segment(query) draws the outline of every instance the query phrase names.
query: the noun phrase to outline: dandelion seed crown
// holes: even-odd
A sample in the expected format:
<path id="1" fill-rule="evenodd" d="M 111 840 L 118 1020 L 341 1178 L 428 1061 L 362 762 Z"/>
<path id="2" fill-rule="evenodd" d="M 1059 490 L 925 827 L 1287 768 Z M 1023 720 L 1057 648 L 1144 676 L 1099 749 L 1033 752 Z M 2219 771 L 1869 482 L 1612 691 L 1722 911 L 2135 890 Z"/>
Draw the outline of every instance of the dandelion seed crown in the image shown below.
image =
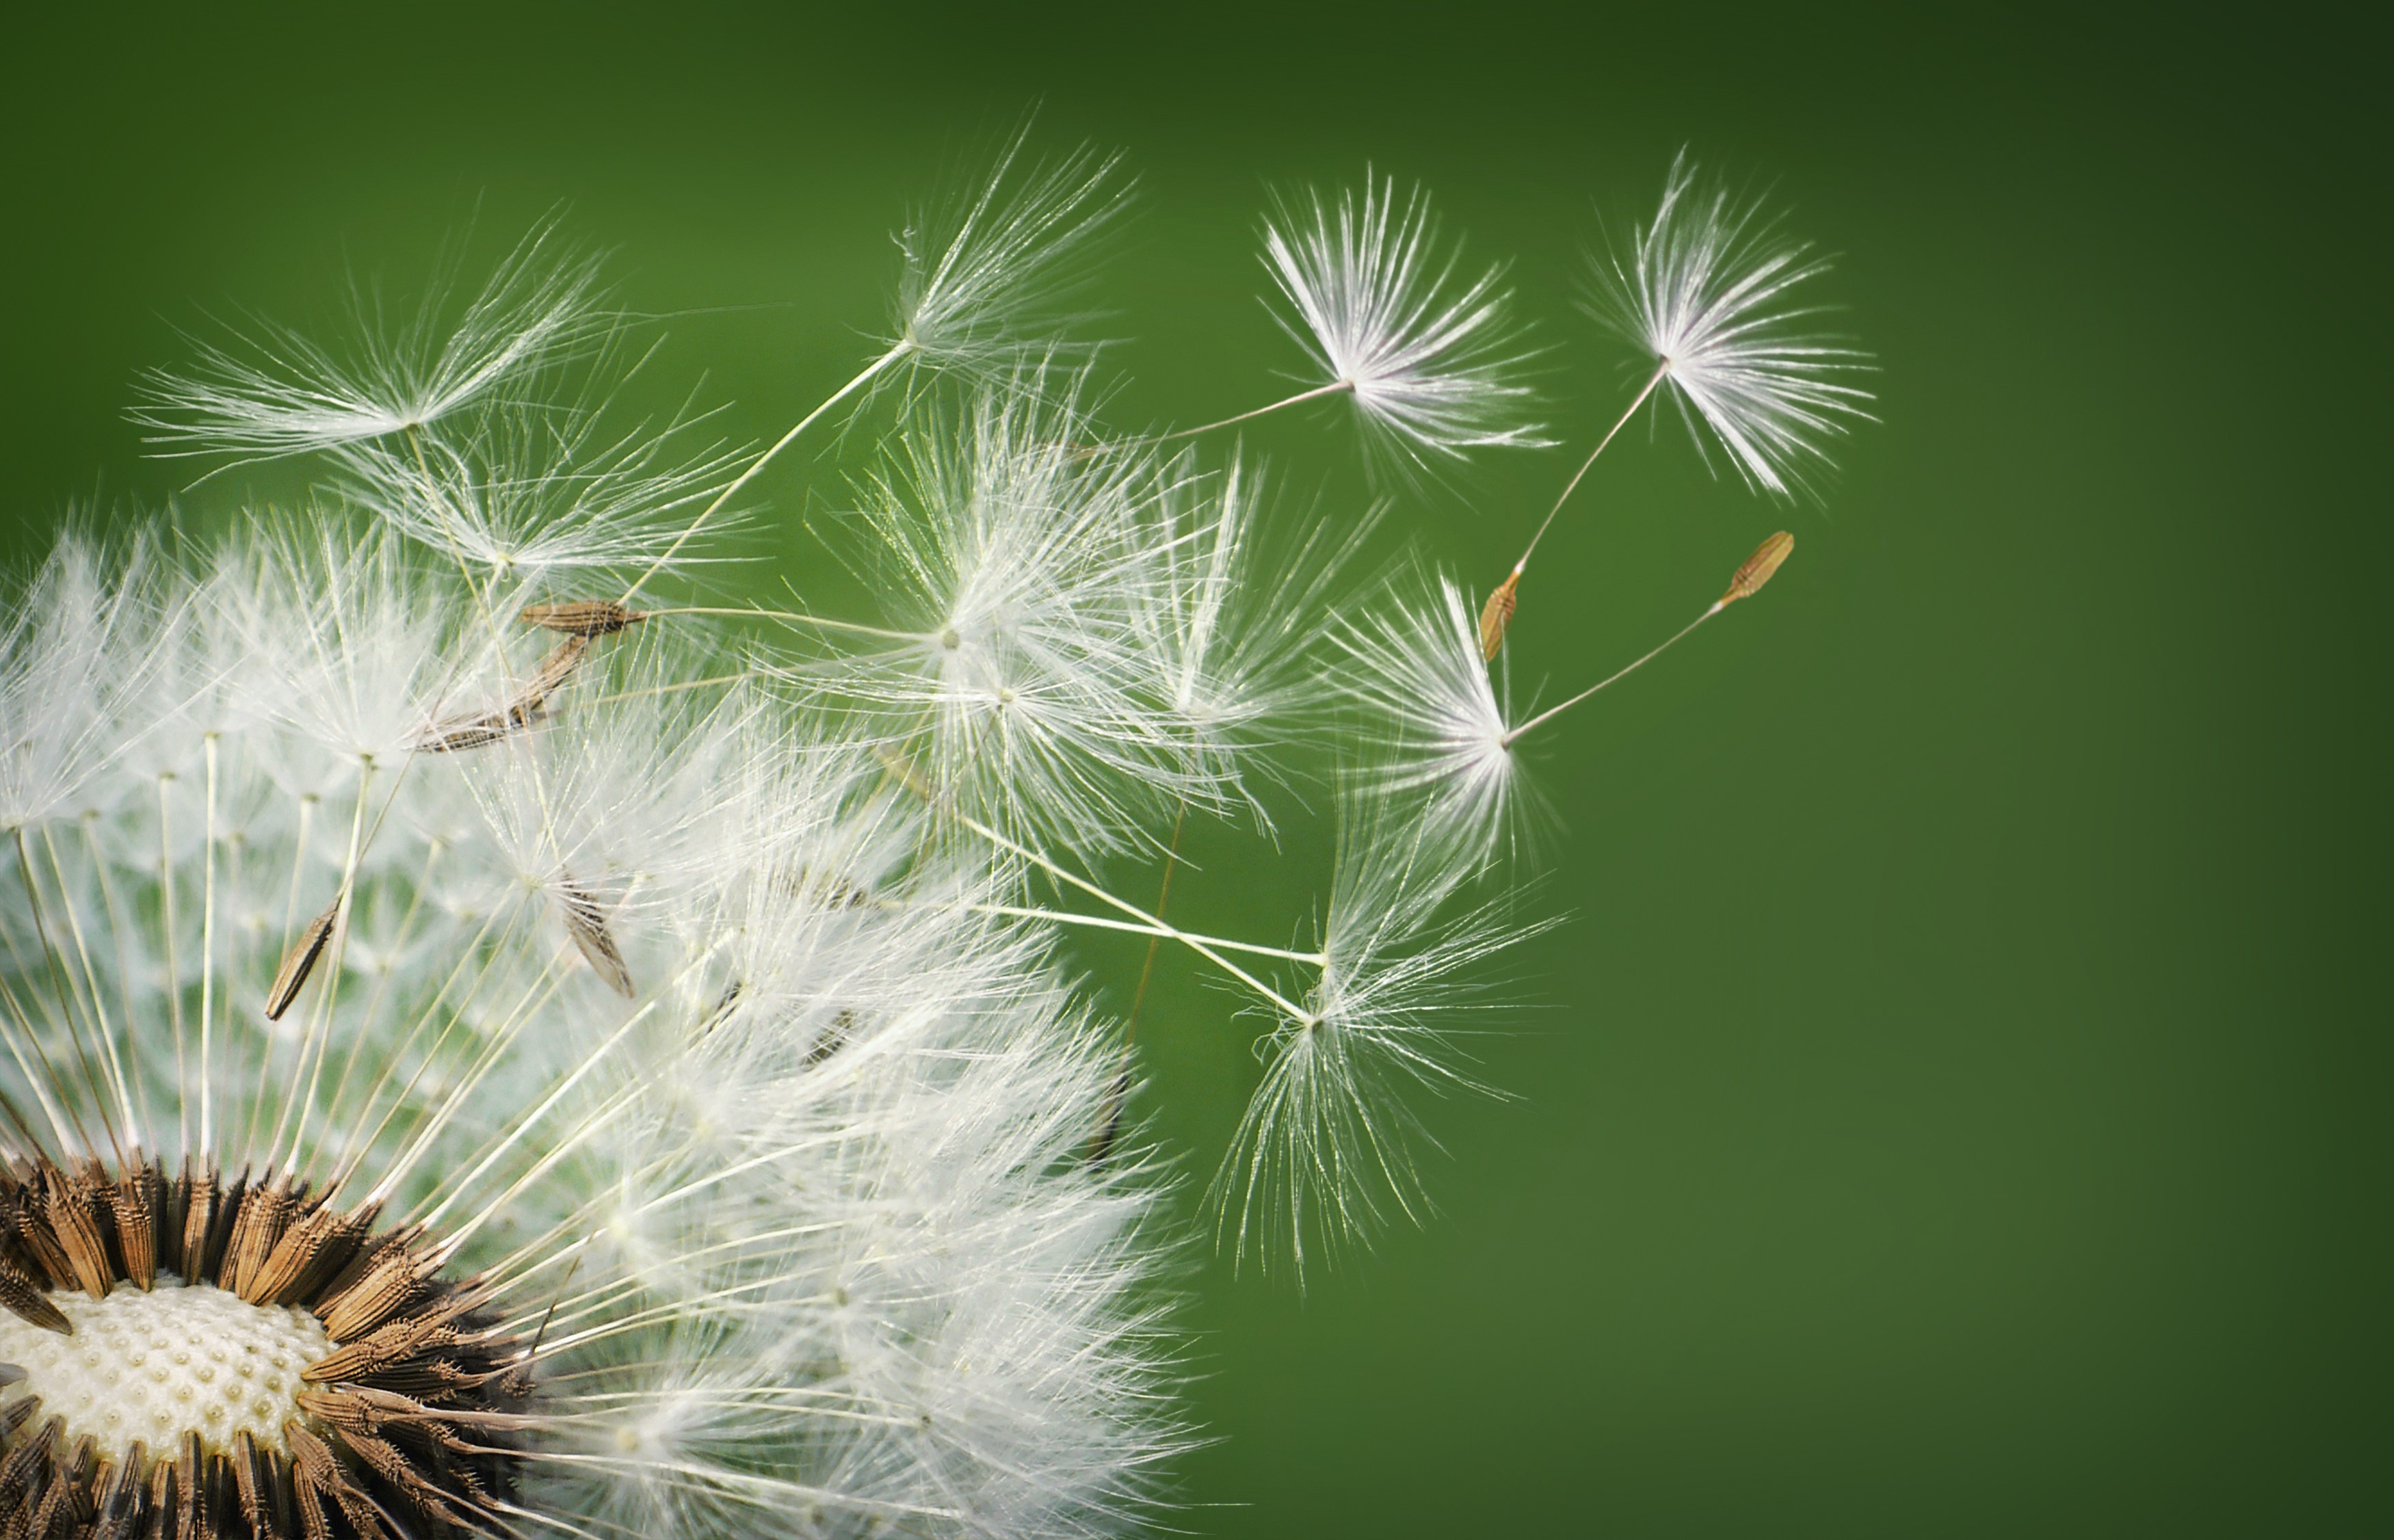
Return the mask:
<path id="1" fill-rule="evenodd" d="M 1501 270 L 1469 265 L 1418 191 L 1374 175 L 1346 196 L 1282 199 L 1263 231 L 1269 282 L 1314 375 L 1290 395 L 1198 427 L 1125 433 L 1104 422 L 1092 356 L 1065 338 L 1072 291 L 1123 203 L 1114 157 L 1033 155 L 1019 134 L 965 196 L 909 222 L 888 340 L 851 380 L 760 451 L 712 443 L 704 417 L 626 424 L 607 392 L 627 354 L 594 267 L 537 229 L 471 297 L 334 348 L 281 329 L 225 336 L 148 384 L 140 414 L 158 453 L 317 467 L 318 500 L 200 539 L 64 536 L 0 623 L 0 1521 L 40 1537 L 931 1533 L 1085 1536 L 1146 1523 L 1190 1433 L 1175 1403 L 1169 1188 L 1137 1121 L 1137 1030 L 1159 950 L 1182 954 L 1261 1013 L 1259 1084 L 1208 1196 L 1229 1245 L 1296 1269 L 1423 1204 L 1413 1159 L 1423 1094 L 1467 1085 L 1452 1041 L 1499 952 L 1538 928 L 1505 899 L 1538 811 L 1518 746 L 1679 638 L 1540 712 L 1514 711 L 1504 665 L 1537 536 L 1487 597 L 1417 566 L 1376 585 L 1351 576 L 1373 520 L 1335 516 L 1293 528 L 1226 428 L 1274 412 L 1348 412 L 1387 490 L 1544 441 Z M 1821 267 L 1679 166 L 1602 291 L 1667 394 L 1761 492 L 1797 490 L 1866 398 L 1785 297 Z M 1186 825 L 1286 816 L 1282 777 L 1361 741 L 1337 771 L 1338 841 L 1319 929 L 1292 946 L 1190 932 L 1170 907 Z M 876 449 L 851 488 L 875 613 L 710 602 L 702 564 L 759 510 L 760 477 L 835 419 Z M 1075 944 L 1114 938 L 1147 954 L 1118 994 L 1085 989 Z M 1793 546 L 1768 539 L 1683 632 L 1760 592 Z M 1154 886 L 1126 897 L 1102 878 L 1145 860 Z"/>

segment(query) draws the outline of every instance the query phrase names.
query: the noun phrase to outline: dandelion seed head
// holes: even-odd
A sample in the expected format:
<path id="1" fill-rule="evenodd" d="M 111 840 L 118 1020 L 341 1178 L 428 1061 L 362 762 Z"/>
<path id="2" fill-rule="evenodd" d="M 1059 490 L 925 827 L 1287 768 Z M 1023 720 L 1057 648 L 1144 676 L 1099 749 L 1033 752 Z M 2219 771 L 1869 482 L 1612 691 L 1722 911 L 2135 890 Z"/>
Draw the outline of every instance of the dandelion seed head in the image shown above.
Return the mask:
<path id="1" fill-rule="evenodd" d="M 1019 926 L 913 894 L 989 896 L 991 874 L 923 852 L 902 820 L 868 796 L 861 752 L 800 752 L 808 729 L 751 691 L 702 698 L 651 689 L 699 666 L 704 637 L 660 628 L 600 637 L 537 728 L 455 752 L 419 746 L 425 721 L 496 696 L 554 634 L 525 628 L 431 550 L 320 509 L 288 523 L 258 520 L 179 563 L 104 564 L 70 544 L 31 585 L 7 655 L 7 741 L 30 745 L 36 726 L 15 713 L 85 703 L 90 741 L 22 771 L 22 838 L 0 849 L 0 977 L 25 1011 L 0 1020 L 0 1088 L 21 1115 L 0 1129 L 0 1154 L 71 1180 L 246 1181 L 243 1214 L 357 1227 L 349 1247 L 414 1234 L 473 1330 L 452 1349 L 507 1420 L 476 1428 L 478 1475 L 439 1488 L 468 1529 L 642 1525 L 761 1536 L 810 1511 L 826 1526 L 1067 1535 L 1111 1528 L 1151 1500 L 1151 1468 L 1183 1441 L 1155 1399 L 1169 1366 L 1144 1289 L 1154 1182 L 1070 1163 L 1118 1059 L 1055 980 L 1042 941 Z M 340 1480 L 428 1527 L 430 1493 L 360 1474 L 366 1320 L 319 1279 L 295 1296 L 331 1343 L 282 1470 L 329 1505 Z M 628 983 L 604 989 L 560 911 L 576 893 L 593 901 Z M 320 956 L 270 1022 L 262 1007 L 295 936 L 327 914 Z M 268 1254 L 228 1244 L 214 1286 L 257 1290 Z M 71 1386 L 44 1360 L 11 1394 L 66 1399 Z M 132 1252 L 70 1240 L 70 1256 L 132 1267 Z M 46 1296 L 0 1294 L 28 1333 Z"/>

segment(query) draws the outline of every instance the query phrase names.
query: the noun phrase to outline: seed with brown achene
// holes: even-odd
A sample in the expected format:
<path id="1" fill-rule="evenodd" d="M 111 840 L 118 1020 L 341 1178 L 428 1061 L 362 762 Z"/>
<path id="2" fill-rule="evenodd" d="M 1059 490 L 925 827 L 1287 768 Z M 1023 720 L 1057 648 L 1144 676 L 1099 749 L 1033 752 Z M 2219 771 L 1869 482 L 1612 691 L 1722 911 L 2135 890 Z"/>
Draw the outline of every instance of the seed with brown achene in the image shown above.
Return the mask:
<path id="1" fill-rule="evenodd" d="M 1489 597 L 1480 613 L 1479 626 L 1483 662 L 1492 662 L 1501 649 L 1518 604 L 1518 586 L 1521 573 L 1518 567 Z"/>
<path id="2" fill-rule="evenodd" d="M 569 877 L 559 884 L 559 905 L 569 935 L 596 973 L 611 989 L 629 999 L 638 994 L 627 967 L 607 926 L 604 907 L 598 897 Z"/>
<path id="3" fill-rule="evenodd" d="M 569 635 L 543 658 L 532 677 L 502 711 L 449 719 L 433 725 L 415 744 L 420 750 L 432 753 L 460 752 L 495 743 L 540 719 L 548 695 L 560 686 L 584 659 L 592 642 L 589 634 Z"/>
<path id="4" fill-rule="evenodd" d="M 1728 589 L 1718 602 L 1724 604 L 1752 597 L 1765 586 L 1792 552 L 1794 542 L 1792 533 L 1782 531 L 1769 536 L 1737 571 Z"/>
<path id="5" fill-rule="evenodd" d="M 279 1020 L 290 1007 L 314 969 L 328 941 L 340 907 L 341 898 L 337 894 L 330 905 L 306 927 L 286 953 L 267 996 L 264 1015 L 270 1020 Z"/>
<path id="6" fill-rule="evenodd" d="M 612 634 L 649 618 L 646 612 L 630 610 L 619 603 L 603 599 L 531 605 L 519 612 L 520 623 L 585 638 Z"/>

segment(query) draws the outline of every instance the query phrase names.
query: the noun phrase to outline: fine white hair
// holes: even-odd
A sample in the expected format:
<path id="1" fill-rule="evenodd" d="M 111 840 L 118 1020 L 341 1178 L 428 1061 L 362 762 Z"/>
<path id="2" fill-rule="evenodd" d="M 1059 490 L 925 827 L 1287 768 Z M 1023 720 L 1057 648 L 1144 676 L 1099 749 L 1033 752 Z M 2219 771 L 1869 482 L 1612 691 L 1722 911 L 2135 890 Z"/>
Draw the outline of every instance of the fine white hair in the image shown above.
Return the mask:
<path id="1" fill-rule="evenodd" d="M 1700 420 L 1749 485 L 1779 497 L 1794 496 L 1828 463 L 1826 442 L 1868 415 L 1869 392 L 1849 381 L 1868 365 L 1868 355 L 1815 326 L 1822 309 L 1795 293 L 1830 268 L 1809 244 L 1786 235 L 1760 198 L 1740 197 L 1720 182 L 1705 180 L 1683 151 L 1671 167 L 1655 215 L 1634 229 L 1625 249 L 1590 255 L 1591 313 L 1648 352 L 1703 448 Z"/>
<path id="2" fill-rule="evenodd" d="M 1417 187 L 1401 194 L 1394 180 L 1367 175 L 1360 197 L 1350 189 L 1330 201 L 1317 191 L 1280 199 L 1264 227 L 1264 263 L 1295 315 L 1274 312 L 1282 326 L 1307 351 L 1319 374 L 1317 386 L 1350 394 L 1383 469 L 1450 467 L 1477 448 L 1543 444 L 1536 425 L 1525 417 L 1533 394 L 1519 377 L 1528 358 L 1512 318 L 1502 266 L 1467 270 L 1460 245 L 1444 241 L 1427 191 Z"/>

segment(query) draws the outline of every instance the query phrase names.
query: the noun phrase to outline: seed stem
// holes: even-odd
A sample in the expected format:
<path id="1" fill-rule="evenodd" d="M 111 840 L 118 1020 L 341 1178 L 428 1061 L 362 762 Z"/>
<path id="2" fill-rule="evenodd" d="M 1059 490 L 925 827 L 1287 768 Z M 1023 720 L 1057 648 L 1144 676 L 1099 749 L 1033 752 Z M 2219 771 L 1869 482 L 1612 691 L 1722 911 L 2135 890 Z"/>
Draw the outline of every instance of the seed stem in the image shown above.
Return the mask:
<path id="1" fill-rule="evenodd" d="M 692 681 L 645 688 L 596 698 L 586 704 L 595 706 L 629 700 L 653 697 L 681 692 L 763 677 L 763 671 L 752 669 Z"/>
<path id="2" fill-rule="evenodd" d="M 1156 436 L 1145 441 L 1151 443 L 1162 443 L 1199 435 L 1256 419 L 1289 407 L 1339 393 L 1351 393 L 1357 388 L 1354 380 L 1343 378 L 1325 385 L 1302 391 L 1269 404 L 1217 421 Z"/>
<path id="3" fill-rule="evenodd" d="M 925 642 L 932 639 L 927 635 L 883 628 L 797 612 L 772 611 L 756 607 L 705 607 L 692 606 L 647 611 L 650 619 L 684 615 L 761 619 L 908 642 Z"/>
<path id="4" fill-rule="evenodd" d="M 1150 936 L 1153 945 L 1165 939 L 1177 939 L 1242 953 L 1321 967 L 1327 962 L 1321 953 L 1304 953 L 1180 930 L 1155 923 L 1114 919 L 1047 908 L 973 902 L 934 906 L 952 907 L 972 913 L 1027 918 Z"/>
<path id="5" fill-rule="evenodd" d="M 1670 363 L 1666 360 L 1653 373 L 1613 425 L 1602 438 L 1569 480 L 1532 538 L 1513 571 L 1516 576 L 1522 572 L 1535 548 L 1567 501 L 1604 451 L 1652 392 L 1669 373 Z"/>
<path id="6" fill-rule="evenodd" d="M 915 343 L 901 339 L 796 423 L 755 460 L 705 507 L 649 569 L 625 590 L 619 602 L 627 605 L 720 508 L 821 416 L 914 350 Z"/>
<path id="7" fill-rule="evenodd" d="M 216 867 L 218 738 L 212 731 L 204 737 L 206 783 L 206 796 L 204 839 L 204 873 L 199 1060 L 200 1149 L 212 1149 L 212 1094 L 211 1078 L 213 962 L 216 918 Z M 191 1152 L 186 1112 L 181 1109 L 178 1098 L 178 1136 L 184 1140 L 182 1153 Z"/>
<path id="8" fill-rule="evenodd" d="M 1154 915 L 1160 925 L 1167 909 L 1173 878 L 1177 871 L 1188 809 L 1188 799 L 1184 796 L 1179 802 Z M 1160 931 L 1151 937 L 1125 1026 L 1125 1041 L 1135 1041 L 1138 1022 L 1163 936 Z"/>
<path id="9" fill-rule="evenodd" d="M 44 849 L 61 897 L 60 909 L 82 971 L 87 1019 L 99 1046 L 108 1087 L 117 1099 L 126 1138 L 138 1146 L 140 1127 L 134 1115 L 123 1066 L 116 1048 L 114 1030 L 108 1017 L 98 974 L 92 964 L 89 950 L 50 827 L 46 824 L 43 831 Z M 103 1120 L 114 1145 L 118 1141 L 112 1120 Z M 120 1144 L 116 1151 L 121 1167 L 125 1152 Z"/>
<path id="10" fill-rule="evenodd" d="M 947 814 L 964 827 L 999 848 L 1025 861 L 1061 883 L 1074 888 L 1139 921 L 1142 931 L 1152 926 L 1154 931 L 1182 943 L 1217 966 L 1298 1021 L 1310 1022 L 1314 1016 L 1230 959 L 1208 941 L 1152 917 L 1144 911 L 968 815 L 950 809 Z"/>
<path id="11" fill-rule="evenodd" d="M 26 891 L 34 926 L 64 1015 L 51 1020 L 72 1045 L 87 1086 L 98 1096 L 96 1078 L 75 1021 L 77 999 L 68 983 L 58 947 L 49 935 L 45 907 L 35 878 L 24 829 L 20 825 L 13 832 L 20 873 Z M 87 1150 L 95 1148 L 79 1117 L 69 1109 L 68 1119 L 75 1125 L 72 1141 Z M 37 1083 L 35 1087 L 46 1108 L 50 1099 Z M 62 1139 L 68 1139 L 65 1127 L 59 1128 Z M 41 1054 L 46 1063 L 48 1056 L 46 1051 Z M 38 993 L 28 991 L 38 1001 Z"/>
<path id="12" fill-rule="evenodd" d="M 1508 748 L 1520 737 L 1625 677 L 1670 648 L 1724 608 L 1727 600 L 1717 602 L 1670 638 L 1639 658 L 1597 684 L 1535 716 L 1506 732 L 1500 741 L 1501 746 Z"/>

